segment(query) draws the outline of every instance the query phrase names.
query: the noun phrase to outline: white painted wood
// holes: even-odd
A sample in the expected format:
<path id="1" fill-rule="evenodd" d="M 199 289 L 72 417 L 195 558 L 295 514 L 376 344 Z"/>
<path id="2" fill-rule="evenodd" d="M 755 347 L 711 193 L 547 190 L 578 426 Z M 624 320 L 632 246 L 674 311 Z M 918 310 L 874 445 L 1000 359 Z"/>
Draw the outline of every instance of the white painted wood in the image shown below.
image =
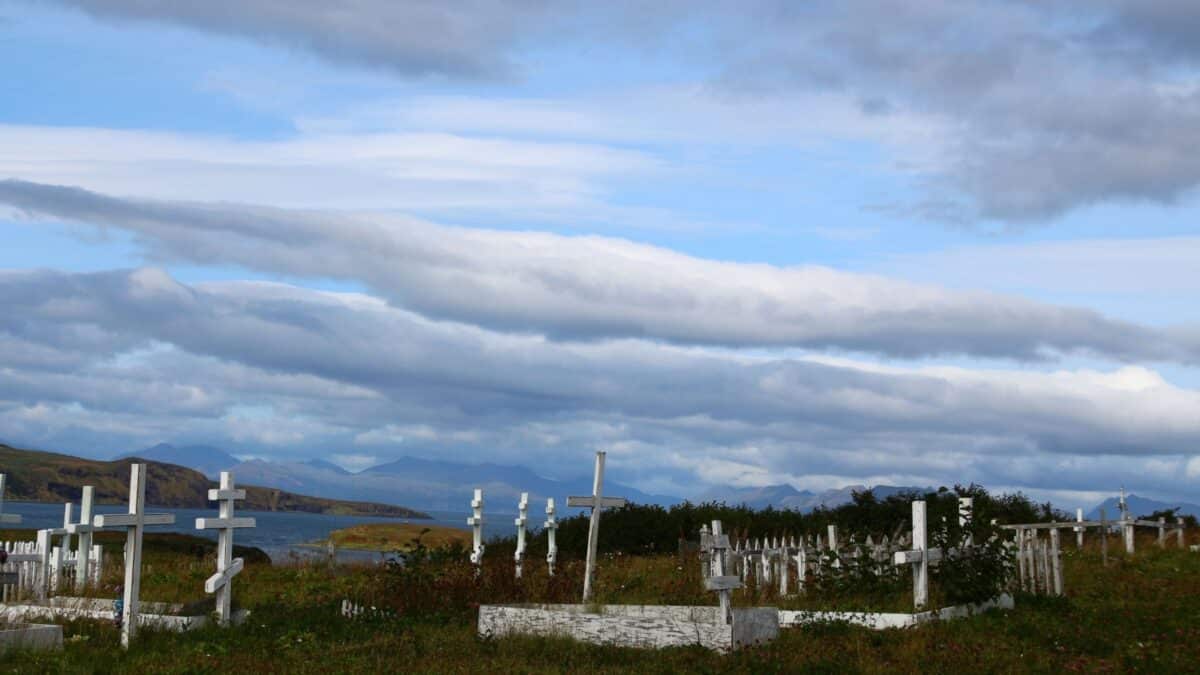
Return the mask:
<path id="1" fill-rule="evenodd" d="M 718 621 L 723 625 L 728 625 L 732 623 L 731 605 L 731 591 L 742 586 L 741 581 L 736 575 L 727 575 L 726 556 L 729 546 L 728 536 L 723 533 L 721 520 L 713 520 L 709 545 L 710 557 L 713 561 L 713 575 L 705 581 L 707 590 L 714 590 L 718 592 L 719 608 Z"/>
<path id="2" fill-rule="evenodd" d="M 546 514 L 547 518 L 544 524 L 544 528 L 547 533 L 547 556 L 548 574 L 553 577 L 557 556 L 556 534 L 558 527 L 558 523 L 556 517 L 556 510 L 554 498 L 547 498 Z"/>
<path id="3" fill-rule="evenodd" d="M 568 506 L 587 508 L 591 509 L 585 569 L 583 596 L 583 602 L 587 603 L 591 598 L 601 511 L 605 508 L 618 508 L 625 505 L 625 498 L 611 498 L 603 496 L 603 485 L 604 469 L 606 453 L 602 451 L 596 452 L 593 491 L 592 495 L 587 497 L 568 496 Z"/>
<path id="4" fill-rule="evenodd" d="M 954 606 L 917 613 L 888 613 L 831 611 L 779 610 L 780 627 L 794 626 L 835 621 L 844 622 L 877 630 L 913 627 L 927 622 L 965 618 L 978 613 L 992 609 L 1012 609 L 1015 605 L 1012 596 L 1008 594 L 1003 594 L 994 599 L 980 603 Z"/>
<path id="5" fill-rule="evenodd" d="M 522 566 L 524 557 L 526 550 L 526 538 L 528 518 L 527 519 L 528 505 L 528 492 L 523 492 L 520 496 L 518 507 L 518 516 L 514 522 L 517 528 L 517 541 L 514 555 L 515 569 L 515 575 L 518 579 L 522 577 Z"/>
<path id="6" fill-rule="evenodd" d="M 922 499 L 912 502 L 912 516 L 913 548 L 922 554 L 922 558 L 914 564 L 914 608 L 918 610 L 923 609 L 928 601 L 928 581 L 929 563 L 927 547 L 926 516 L 926 503 Z"/>
<path id="7" fill-rule="evenodd" d="M 1077 549 L 1082 549 L 1084 545 L 1085 526 L 1080 525 L 1075 527 Z M 1076 513 L 1076 520 L 1078 524 L 1084 522 L 1083 512 L 1083 508 L 1077 508 Z"/>
<path id="8" fill-rule="evenodd" d="M 3 512 L 4 502 L 4 495 L 6 484 L 6 474 L 0 472 L 0 524 L 19 524 L 22 520 L 21 516 L 17 514 L 8 514 Z"/>
<path id="9" fill-rule="evenodd" d="M 218 501 L 218 518 L 196 518 L 195 525 L 197 529 L 217 529 L 218 539 L 216 573 L 205 581 L 205 593 L 216 594 L 216 611 L 219 624 L 227 627 L 232 617 L 232 579 L 243 570 L 243 558 L 232 558 L 234 533 L 236 529 L 256 527 L 256 518 L 234 517 L 235 501 L 245 498 L 245 490 L 235 489 L 233 473 L 226 471 L 220 473 L 219 489 L 209 491 L 209 500 Z"/>
<path id="10" fill-rule="evenodd" d="M 1185 544 L 1185 525 L 1182 517 L 1177 517 L 1176 523 L 1177 525 L 1176 531 L 1177 539 L 1177 546 L 1181 549 L 1183 549 Z"/>
<path id="11" fill-rule="evenodd" d="M 958 500 L 958 506 L 959 526 L 966 534 L 964 541 L 964 545 L 969 547 L 974 545 L 973 535 L 970 531 L 973 522 L 974 506 L 972 497 L 960 497 Z"/>
<path id="12" fill-rule="evenodd" d="M 77 537 L 77 549 L 78 562 L 75 569 L 75 592 L 80 592 L 85 588 L 89 580 L 89 561 L 93 546 L 92 542 L 94 528 L 92 524 L 94 500 L 94 486 L 84 486 L 82 491 L 80 517 L 78 523 L 67 524 L 67 530 Z"/>
<path id="13" fill-rule="evenodd" d="M 1050 542 L 1051 569 L 1053 586 L 1053 595 L 1058 596 L 1063 596 L 1063 579 L 1061 563 L 1059 534 L 1059 530 L 1050 530 Z"/>
<path id="14" fill-rule="evenodd" d="M 472 552 L 470 557 L 471 561 L 478 569 L 481 565 L 485 546 L 483 540 L 483 525 L 484 521 L 483 510 L 484 505 L 482 488 L 475 488 L 471 506 L 474 514 L 467 519 L 468 526 L 472 527 L 473 535 L 473 543 Z"/>

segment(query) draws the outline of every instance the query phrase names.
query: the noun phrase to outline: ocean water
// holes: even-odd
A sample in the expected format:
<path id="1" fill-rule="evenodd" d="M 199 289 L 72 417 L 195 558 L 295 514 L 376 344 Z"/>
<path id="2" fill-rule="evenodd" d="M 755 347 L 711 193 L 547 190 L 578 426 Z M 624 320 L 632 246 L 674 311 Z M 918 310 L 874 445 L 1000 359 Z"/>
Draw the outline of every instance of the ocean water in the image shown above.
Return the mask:
<path id="1" fill-rule="evenodd" d="M 448 512 L 429 512 L 433 520 L 326 515 L 291 512 L 236 511 L 235 516 L 256 517 L 256 527 L 236 530 L 234 544 L 258 547 L 266 552 L 276 564 L 285 563 L 294 557 L 325 555 L 325 550 L 304 545 L 326 539 L 333 530 L 365 523 L 394 522 L 424 523 L 467 530 L 466 519 L 470 514 L 467 508 L 462 513 Z M 20 528 L 39 529 L 63 526 L 63 504 L 4 501 L 4 512 L 22 515 Z M 199 517 L 217 517 L 217 508 L 203 509 L 168 508 L 149 506 L 147 513 L 173 513 L 176 517 L 176 524 L 147 527 L 146 531 L 182 532 L 216 540 L 216 531 L 195 529 L 195 519 Z M 485 513 L 484 539 L 514 533 L 513 514 Z M 383 560 L 387 555 L 382 552 L 358 551 L 338 551 L 338 560 Z M 123 513 L 127 510 L 115 505 L 96 506 L 95 513 Z M 78 520 L 78 502 L 74 506 L 73 520 Z"/>

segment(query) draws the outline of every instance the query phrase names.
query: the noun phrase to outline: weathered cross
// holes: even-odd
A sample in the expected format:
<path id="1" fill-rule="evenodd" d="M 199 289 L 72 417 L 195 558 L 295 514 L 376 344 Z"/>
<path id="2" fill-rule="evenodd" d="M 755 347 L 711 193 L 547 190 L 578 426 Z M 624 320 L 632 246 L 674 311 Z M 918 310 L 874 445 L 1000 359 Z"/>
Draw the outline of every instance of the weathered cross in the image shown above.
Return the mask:
<path id="1" fill-rule="evenodd" d="M 556 532 L 558 528 L 558 524 L 556 518 L 556 510 L 554 498 L 550 497 L 547 501 L 546 511 L 547 519 L 544 524 L 547 534 L 548 543 L 547 552 L 547 560 L 549 575 L 554 576 L 554 568 L 557 557 Z"/>
<path id="2" fill-rule="evenodd" d="M 711 567 L 711 575 L 704 579 L 705 589 L 718 592 L 720 607 L 720 622 L 727 625 L 732 624 L 731 611 L 731 591 L 743 586 L 741 579 L 736 574 L 726 575 L 726 553 L 730 546 L 728 536 L 722 533 L 722 526 L 721 521 L 715 519 L 712 523 L 712 533 L 702 536 L 702 545 L 708 550 Z"/>
<path id="3" fill-rule="evenodd" d="M 67 524 L 66 528 L 69 533 L 77 536 L 77 559 L 75 573 L 76 592 L 81 591 L 85 587 L 87 579 L 94 527 L 92 523 L 94 498 L 94 486 L 84 486 L 81 499 L 80 520 L 76 523 Z"/>
<path id="4" fill-rule="evenodd" d="M 16 514 L 9 514 L 3 513 L 3 505 L 4 493 L 6 482 L 6 474 L 0 473 L 0 524 L 20 524 L 22 519 L 20 515 Z"/>
<path id="5" fill-rule="evenodd" d="M 218 518 L 196 518 L 196 529 L 214 529 L 218 531 L 217 572 L 205 581 L 205 593 L 217 593 L 216 607 L 219 625 L 228 625 L 231 617 L 232 579 L 243 570 L 243 558 L 232 558 L 234 529 L 256 527 L 256 518 L 244 517 L 234 517 L 235 501 L 245 499 L 246 493 L 244 489 L 235 489 L 232 472 L 221 472 L 219 488 L 208 490 L 208 500 L 219 502 Z"/>
<path id="6" fill-rule="evenodd" d="M 174 524 L 176 517 L 172 514 L 145 514 L 145 497 L 147 465 L 143 463 L 133 463 L 131 467 L 130 494 L 127 514 L 99 514 L 93 517 L 93 526 L 97 529 L 120 528 L 126 529 L 123 613 L 121 628 L 121 644 L 126 649 L 136 634 L 137 627 L 143 530 L 145 526 Z"/>
<path id="7" fill-rule="evenodd" d="M 527 519 L 528 505 L 528 493 L 521 493 L 518 508 L 518 516 L 514 522 L 517 528 L 517 541 L 514 555 L 515 567 L 515 574 L 516 578 L 522 578 L 522 566 L 526 548 L 526 538 L 528 518 Z"/>
<path id="8" fill-rule="evenodd" d="M 928 586 L 929 564 L 940 560 L 943 556 L 942 550 L 937 548 L 929 549 L 927 543 L 926 501 L 918 500 L 912 502 L 912 550 L 895 552 L 894 565 L 912 564 L 913 568 L 914 609 L 921 610 L 928 603 Z"/>
<path id="9" fill-rule="evenodd" d="M 482 564 L 482 556 L 484 552 L 483 533 L 482 529 L 484 520 L 483 515 L 483 503 L 482 489 L 476 488 L 474 491 L 474 497 L 471 502 L 471 506 L 473 510 L 473 515 L 466 520 L 467 524 L 473 528 L 473 547 L 470 559 L 474 565 L 479 566 Z"/>
<path id="10" fill-rule="evenodd" d="M 594 574 L 596 553 L 598 541 L 600 514 L 603 508 L 621 508 L 627 503 L 623 498 L 603 497 L 603 484 L 605 457 L 606 453 L 602 451 L 596 452 L 593 492 L 591 496 L 568 496 L 568 507 L 579 507 L 591 509 L 587 549 L 583 595 L 583 602 L 587 602 L 591 599 L 592 591 L 592 579 Z"/>

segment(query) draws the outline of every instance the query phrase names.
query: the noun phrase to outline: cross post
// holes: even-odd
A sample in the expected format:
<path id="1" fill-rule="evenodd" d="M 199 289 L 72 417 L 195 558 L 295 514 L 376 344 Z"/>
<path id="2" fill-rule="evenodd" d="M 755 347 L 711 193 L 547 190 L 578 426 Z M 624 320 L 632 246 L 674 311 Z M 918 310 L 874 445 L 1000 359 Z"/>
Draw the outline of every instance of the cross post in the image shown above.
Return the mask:
<path id="1" fill-rule="evenodd" d="M 731 607 L 731 591 L 742 587 L 742 580 L 735 574 L 727 575 L 726 564 L 726 554 L 730 547 L 728 536 L 723 534 L 721 521 L 715 519 L 712 523 L 712 532 L 708 537 L 706 541 L 709 554 L 713 566 L 712 575 L 704 580 L 705 589 L 718 592 L 719 602 L 720 622 L 726 625 L 732 624 Z"/>
<path id="2" fill-rule="evenodd" d="M 568 497 L 568 507 L 591 508 L 583 596 L 583 602 L 588 602 L 592 595 L 592 582 L 594 571 L 599 529 L 600 515 L 603 508 L 620 508 L 626 504 L 626 499 L 620 498 L 604 497 L 603 492 L 604 469 L 606 453 L 599 450 L 596 454 L 593 490 L 592 495 L 583 497 L 575 496 Z"/>
<path id="3" fill-rule="evenodd" d="M 973 497 L 959 497 L 958 504 L 959 526 L 965 535 L 963 540 L 965 546 L 974 546 L 973 535 L 971 529 L 973 520 L 974 510 Z"/>
<path id="4" fill-rule="evenodd" d="M 256 518 L 234 517 L 235 501 L 245 499 L 246 493 L 244 489 L 235 489 L 232 472 L 220 472 L 219 488 L 208 490 L 208 500 L 218 502 L 218 518 L 197 518 L 195 522 L 196 528 L 201 530 L 214 529 L 218 531 L 217 563 L 217 573 L 205 580 L 205 593 L 216 593 L 216 608 L 219 624 L 223 626 L 228 625 L 231 618 L 232 579 L 242 571 L 244 563 L 242 558 L 232 558 L 234 529 L 256 527 Z"/>
<path id="5" fill-rule="evenodd" d="M 1084 544 L 1084 527 L 1080 526 L 1076 526 L 1075 528 L 1076 535 L 1077 549 L 1082 549 Z M 1083 508 L 1077 508 L 1076 513 L 1076 522 L 1084 522 L 1083 512 Z"/>
<path id="6" fill-rule="evenodd" d="M 77 536 L 77 557 L 75 573 L 76 592 L 82 590 L 87 582 L 89 565 L 94 528 L 92 524 L 94 497 L 94 486 L 83 486 L 79 522 L 67 524 L 66 528 L 69 533 Z"/>
<path id="7" fill-rule="evenodd" d="M 473 546 L 470 560 L 477 568 L 477 575 L 482 562 L 482 556 L 484 552 L 483 533 L 482 529 L 484 521 L 483 512 L 484 503 L 481 488 L 475 488 L 471 506 L 473 510 L 473 515 L 467 518 L 467 524 L 473 528 Z"/>
<path id="8" fill-rule="evenodd" d="M 136 635 L 139 603 L 141 560 L 144 526 L 174 524 L 175 518 L 174 514 L 149 514 L 145 512 L 145 496 L 147 465 L 143 463 L 133 463 L 131 469 L 129 505 L 127 514 L 100 514 L 93 517 L 93 526 L 97 529 L 122 528 L 126 529 L 123 611 L 121 627 L 121 646 L 127 649 Z"/>
<path id="9" fill-rule="evenodd" d="M 948 553 L 937 548 L 928 549 L 926 511 L 926 501 L 916 499 L 912 504 L 912 550 L 898 551 L 894 554 L 894 565 L 911 564 L 913 568 L 914 609 L 921 610 L 928 602 L 928 585 L 929 565 L 942 559 Z"/>
<path id="10" fill-rule="evenodd" d="M 556 533 L 558 526 L 556 515 L 556 510 L 554 498 L 547 498 L 546 514 L 547 518 L 544 524 L 547 535 L 548 545 L 546 558 L 548 566 L 549 575 L 553 577 L 557 554 Z"/>
<path id="11" fill-rule="evenodd" d="M 514 555 L 515 567 L 515 578 L 522 578 L 522 566 L 526 548 L 526 544 L 528 500 L 528 492 L 521 493 L 518 508 L 518 516 L 514 522 L 517 528 L 517 541 Z"/>
<path id="12" fill-rule="evenodd" d="M 22 517 L 18 514 L 9 514 L 3 513 L 4 497 L 4 493 L 6 482 L 6 474 L 0 473 L 0 524 L 18 524 L 22 522 Z"/>

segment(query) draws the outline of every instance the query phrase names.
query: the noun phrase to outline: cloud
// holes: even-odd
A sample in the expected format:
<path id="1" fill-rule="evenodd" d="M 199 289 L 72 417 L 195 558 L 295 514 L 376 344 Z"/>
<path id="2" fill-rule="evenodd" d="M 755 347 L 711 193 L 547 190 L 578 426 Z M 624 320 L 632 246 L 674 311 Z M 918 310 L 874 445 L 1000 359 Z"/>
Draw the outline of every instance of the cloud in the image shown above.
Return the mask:
<path id="1" fill-rule="evenodd" d="M 486 456 L 493 461 L 539 466 L 549 475 L 578 475 L 591 449 L 609 449 L 629 477 L 654 474 L 657 484 L 729 479 L 746 484 L 769 482 L 781 476 L 844 478 L 846 482 L 903 477 L 933 482 L 970 481 L 1086 490 L 1117 479 L 1130 457 L 1140 457 L 1159 492 L 1179 491 L 1200 434 L 1200 392 L 1173 386 L 1147 368 L 1037 372 L 873 365 L 842 359 L 752 357 L 638 340 L 568 343 L 428 319 L 362 294 L 320 292 L 265 282 L 179 283 L 156 269 L 104 273 L 8 272 L 0 276 L 0 297 L 30 336 L 84 328 L 142 346 L 122 353 L 83 342 L 62 347 L 85 364 L 70 375 L 0 356 L 0 436 L 68 450 L 73 442 L 122 450 L 152 439 L 184 437 L 229 444 L 243 454 L 278 456 L 284 443 L 289 456 L 325 456 L 332 447 L 367 446 L 371 455 Z M 1 336 L 18 322 L 0 322 Z"/>
<path id="2" fill-rule="evenodd" d="M 395 304 L 432 318 L 457 321 L 501 331 L 540 334 L 556 340 L 644 338 L 683 344 L 736 346 L 788 346 L 868 352 L 900 357 L 958 354 L 1028 360 L 1077 351 L 1118 359 L 1196 361 L 1189 340 L 1180 345 L 1159 331 L 1105 317 L 1093 311 L 1042 304 L 1010 296 L 954 291 L 816 266 L 784 267 L 705 260 L 626 240 L 446 227 L 412 219 L 298 212 L 270 208 L 121 199 L 73 188 L 0 180 L 0 201 L 37 218 L 74 221 L 131 231 L 155 259 L 241 266 L 296 278 L 346 279 L 363 283 Z"/>
<path id="3" fill-rule="evenodd" d="M 368 64 L 402 75 L 474 80 L 511 78 L 550 54 L 572 54 L 586 44 L 585 68 L 601 71 L 624 56 L 684 71 L 748 105 L 783 92 L 834 93 L 883 125 L 898 116 L 932 119 L 948 150 L 942 164 L 919 177 L 926 194 L 901 206 L 909 214 L 958 223 L 989 221 L 1019 226 L 1042 223 L 1091 204 L 1115 202 L 1176 203 L 1190 196 L 1200 179 L 1196 126 L 1200 111 L 1194 28 L 1200 20 L 1193 3 L 1114 0 L 1108 2 L 1024 3 L 975 0 L 954 3 L 909 1 L 814 3 L 762 0 L 745 3 L 531 3 L 503 0 L 448 4 L 394 3 L 365 0 L 338 2 L 261 2 L 154 3 L 141 0 L 63 0 L 98 17 L 168 22 L 305 49 L 341 63 Z M 558 127 L 579 119 L 571 114 L 525 105 L 525 112 Z"/>

